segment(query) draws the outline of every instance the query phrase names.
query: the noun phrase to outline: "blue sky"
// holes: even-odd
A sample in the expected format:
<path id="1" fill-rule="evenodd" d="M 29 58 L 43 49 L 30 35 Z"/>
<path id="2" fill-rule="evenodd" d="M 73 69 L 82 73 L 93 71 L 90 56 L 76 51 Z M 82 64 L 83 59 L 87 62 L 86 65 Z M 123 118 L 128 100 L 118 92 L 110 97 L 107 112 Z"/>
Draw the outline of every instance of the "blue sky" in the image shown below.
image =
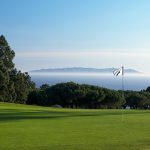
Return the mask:
<path id="1" fill-rule="evenodd" d="M 61 67 L 72 67 L 76 66 L 89 67 L 95 67 L 99 68 L 106 67 L 116 67 L 122 65 L 126 66 L 128 68 L 133 68 L 150 73 L 150 67 L 147 65 L 150 64 L 150 18 L 150 0 L 0 0 L 1 7 L 0 12 L 0 34 L 5 35 L 11 47 L 15 50 L 16 54 L 15 62 L 17 67 L 23 71 L 42 68 Z"/>

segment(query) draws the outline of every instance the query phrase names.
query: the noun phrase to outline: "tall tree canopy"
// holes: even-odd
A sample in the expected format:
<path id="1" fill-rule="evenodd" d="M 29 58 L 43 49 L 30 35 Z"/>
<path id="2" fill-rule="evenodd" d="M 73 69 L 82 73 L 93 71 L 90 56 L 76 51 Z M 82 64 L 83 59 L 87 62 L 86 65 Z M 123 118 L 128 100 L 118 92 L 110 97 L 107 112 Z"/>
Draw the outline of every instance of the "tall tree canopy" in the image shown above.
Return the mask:
<path id="1" fill-rule="evenodd" d="M 25 103 L 28 95 L 31 90 L 34 89 L 35 85 L 31 80 L 30 76 L 26 73 L 21 73 L 21 71 L 17 71 L 13 62 L 13 58 L 15 57 L 15 53 L 10 47 L 8 43 L 3 35 L 1 35 L 0 38 L 0 101 L 14 102 Z"/>

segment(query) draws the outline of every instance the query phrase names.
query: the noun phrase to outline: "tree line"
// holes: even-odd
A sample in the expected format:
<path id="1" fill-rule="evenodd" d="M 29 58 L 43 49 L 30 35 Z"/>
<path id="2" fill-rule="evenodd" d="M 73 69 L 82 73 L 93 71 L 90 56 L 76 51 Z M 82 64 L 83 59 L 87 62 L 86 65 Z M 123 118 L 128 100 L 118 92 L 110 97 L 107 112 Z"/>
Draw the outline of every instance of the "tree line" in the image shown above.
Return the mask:
<path id="1" fill-rule="evenodd" d="M 15 68 L 15 64 L 13 62 L 14 56 L 15 58 L 15 53 L 10 47 L 3 34 L 0 38 L 0 102 L 9 102 L 29 104 L 31 105 L 52 106 L 57 105 L 68 108 L 87 108 L 91 109 L 104 108 L 120 108 L 124 107 L 129 106 L 134 109 L 141 108 L 149 109 L 150 103 L 150 87 L 147 88 L 147 90 L 139 91 L 120 91 L 112 90 L 96 86 L 89 85 L 83 84 L 82 85 L 75 83 L 71 82 L 65 83 L 61 83 L 54 85 L 50 86 L 47 84 L 43 84 L 40 88 L 36 88 L 35 83 L 31 79 L 27 72 L 23 73 Z"/>
<path id="2" fill-rule="evenodd" d="M 120 91 L 112 90 L 95 86 L 83 84 L 82 85 L 72 82 L 69 82 L 65 83 L 61 83 L 54 85 L 50 86 L 47 84 L 42 85 L 41 87 L 29 93 L 27 102 L 25 103 L 32 105 L 50 106 L 59 105 L 63 107 L 70 108 L 86 108 L 90 109 L 105 108 L 110 108 L 110 109 L 114 108 L 116 109 L 128 106 L 133 109 L 140 109 L 138 108 L 144 109 L 142 108 L 148 109 L 150 105 L 150 90 L 140 91 Z"/>

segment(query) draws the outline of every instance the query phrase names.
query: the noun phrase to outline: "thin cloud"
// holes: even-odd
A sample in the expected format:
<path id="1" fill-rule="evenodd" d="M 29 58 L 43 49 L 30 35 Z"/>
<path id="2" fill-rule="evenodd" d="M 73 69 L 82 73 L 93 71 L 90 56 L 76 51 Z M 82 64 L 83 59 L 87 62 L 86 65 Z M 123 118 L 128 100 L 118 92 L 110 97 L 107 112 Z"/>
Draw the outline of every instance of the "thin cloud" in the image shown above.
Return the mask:
<path id="1" fill-rule="evenodd" d="M 140 57 L 138 56 L 145 57 L 150 57 L 150 52 L 106 52 L 102 51 L 104 52 L 93 51 L 89 52 L 89 51 L 82 52 L 76 51 L 78 52 L 73 51 L 73 52 L 64 51 L 60 52 L 61 51 L 54 52 L 56 51 L 46 52 L 47 51 L 43 52 L 34 52 L 30 51 L 32 52 L 17 52 L 16 55 L 18 57 L 36 57 L 40 58 L 45 57 L 61 57 L 74 56 L 72 57 L 79 56 L 129 56 L 131 57 L 136 56 Z"/>

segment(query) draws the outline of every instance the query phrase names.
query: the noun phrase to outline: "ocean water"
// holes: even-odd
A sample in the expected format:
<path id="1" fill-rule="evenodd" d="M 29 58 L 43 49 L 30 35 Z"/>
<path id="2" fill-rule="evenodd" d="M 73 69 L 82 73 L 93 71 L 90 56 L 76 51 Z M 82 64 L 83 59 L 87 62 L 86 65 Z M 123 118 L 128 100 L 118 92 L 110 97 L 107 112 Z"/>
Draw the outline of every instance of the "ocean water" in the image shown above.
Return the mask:
<path id="1" fill-rule="evenodd" d="M 98 73 L 60 73 L 56 72 L 58 73 L 29 73 L 31 77 L 32 80 L 36 83 L 37 87 L 39 87 L 43 84 L 48 83 L 46 84 L 53 85 L 59 83 L 72 81 L 77 83 L 84 84 L 96 85 L 102 87 L 108 88 L 110 89 L 121 90 L 122 88 L 122 76 L 115 77 L 114 75 L 110 73 L 106 74 Z M 140 74 L 125 74 L 124 79 L 124 86 L 125 90 L 137 90 L 137 91 L 145 89 L 149 86 L 150 86 L 150 75 Z"/>

